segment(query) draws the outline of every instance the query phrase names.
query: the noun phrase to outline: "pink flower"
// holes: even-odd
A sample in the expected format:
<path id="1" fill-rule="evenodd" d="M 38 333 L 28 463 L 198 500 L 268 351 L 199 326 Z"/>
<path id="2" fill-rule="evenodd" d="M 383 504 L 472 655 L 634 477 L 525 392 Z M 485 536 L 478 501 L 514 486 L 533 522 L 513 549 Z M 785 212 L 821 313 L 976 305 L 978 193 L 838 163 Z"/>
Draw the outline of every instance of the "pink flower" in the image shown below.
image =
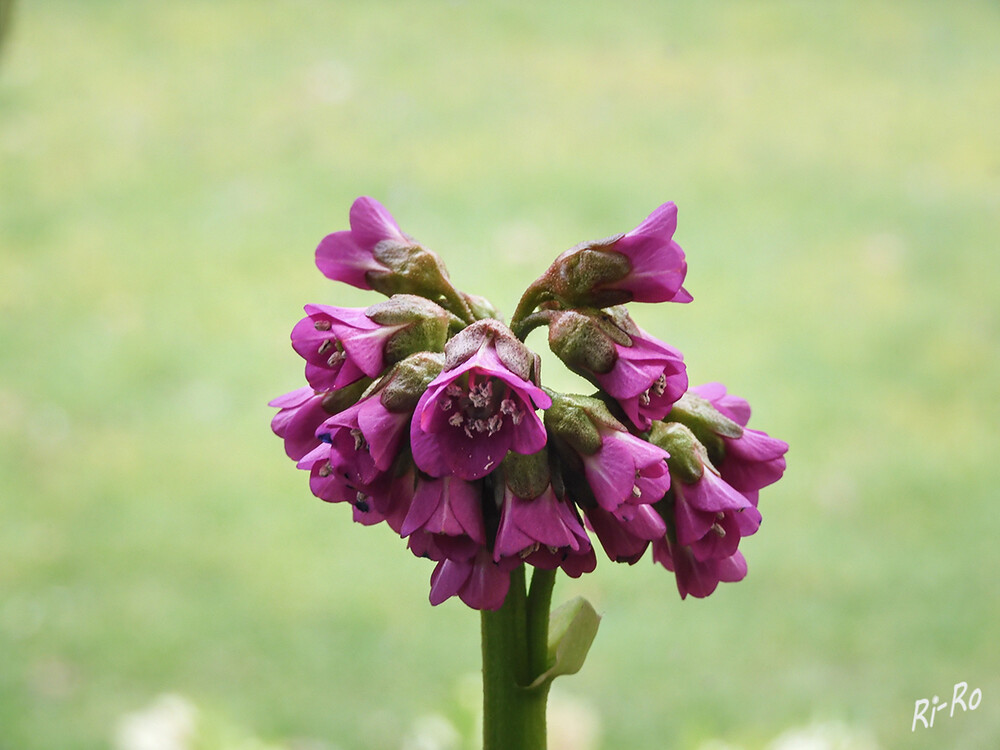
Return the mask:
<path id="1" fill-rule="evenodd" d="M 407 514 L 399 531 L 401 536 L 406 537 L 418 532 L 450 536 L 466 536 L 481 546 L 486 544 L 486 539 L 482 508 L 482 483 L 472 483 L 450 476 L 435 479 L 419 478 Z"/>
<path id="2" fill-rule="evenodd" d="M 677 207 L 672 201 L 657 208 L 638 226 L 610 245 L 609 249 L 626 256 L 631 266 L 631 272 L 619 281 L 604 285 L 604 289 L 614 289 L 628 292 L 634 302 L 690 302 L 693 298 L 682 286 L 686 274 L 687 266 L 683 250 L 673 239 L 677 224 Z"/>
<path id="3" fill-rule="evenodd" d="M 466 358 L 434 379 L 417 404 L 411 424 L 410 438 L 414 461 L 421 470 L 433 476 L 452 475 L 470 481 L 482 478 L 494 470 L 509 451 L 525 454 L 538 452 L 546 443 L 546 432 L 535 410 L 548 408 L 552 399 L 527 379 L 531 366 L 519 373 L 512 371 L 502 359 L 512 360 L 507 349 L 515 344 L 523 348 L 512 336 L 499 342 L 490 329 L 501 325 L 493 321 L 484 321 L 488 326 L 477 324 L 466 329 L 449 342 L 446 352 L 451 365 L 456 350 L 461 350 Z"/>
<path id="4" fill-rule="evenodd" d="M 686 370 L 681 352 L 650 335 L 637 326 L 622 305 L 603 310 L 574 310 L 550 312 L 549 346 L 570 369 L 590 381 L 617 400 L 631 421 L 642 430 L 649 429 L 653 421 L 663 418 L 670 410 L 673 403 L 684 394 L 688 383 Z"/>
<path id="5" fill-rule="evenodd" d="M 326 393 L 316 392 L 311 388 L 303 387 L 269 401 L 268 406 L 279 408 L 279 412 L 273 417 L 271 424 L 272 431 L 284 440 L 286 455 L 295 460 L 299 460 L 316 448 L 321 443 L 315 434 L 317 427 L 331 415 L 323 406 L 323 401 Z"/>
<path id="6" fill-rule="evenodd" d="M 653 559 L 675 573 L 675 577 L 679 592 L 683 600 L 689 594 L 697 598 L 704 598 L 714 592 L 720 582 L 738 582 L 746 576 L 747 566 L 745 559 L 739 551 L 726 558 L 714 558 L 703 561 L 698 561 L 690 548 L 671 543 L 669 539 L 665 537 L 653 544 Z"/>
<path id="7" fill-rule="evenodd" d="M 670 477 L 666 462 L 668 454 L 660 448 L 632 435 L 623 429 L 618 430 L 600 426 L 601 446 L 595 454 L 581 456 L 587 481 L 600 507 L 624 520 L 630 518 L 635 512 L 635 506 L 654 503 L 660 500 L 670 487 Z"/>
<path id="8" fill-rule="evenodd" d="M 736 438 L 723 436 L 723 453 L 716 462 L 722 478 L 756 505 L 760 489 L 773 483 L 780 479 L 786 468 L 785 454 L 789 446 L 785 442 L 771 437 L 764 432 L 747 428 L 751 410 L 748 401 L 727 393 L 725 386 L 720 383 L 710 383 L 692 388 L 690 392 L 708 401 L 722 414 L 743 427 L 742 435 Z"/>
<path id="9" fill-rule="evenodd" d="M 650 542 L 664 537 L 668 529 L 662 518 L 651 505 L 641 505 L 634 508 L 634 513 L 628 521 L 597 506 L 584 510 L 589 527 L 593 529 L 607 555 L 612 561 L 633 564 L 641 558 Z"/>
<path id="10" fill-rule="evenodd" d="M 430 603 L 436 605 L 457 594 L 468 607 L 479 610 L 496 610 L 502 606 L 510 586 L 510 572 L 522 562 L 513 558 L 507 558 L 498 563 L 494 561 L 488 549 L 484 547 L 479 547 L 467 557 L 451 557 L 440 560 L 431 575 Z"/>
<path id="11" fill-rule="evenodd" d="M 316 251 L 316 265 L 326 277 L 343 282 L 362 289 L 372 289 L 366 275 L 371 272 L 387 272 L 389 268 L 375 259 L 375 248 L 384 242 L 410 246 L 414 241 L 402 232 L 395 220 L 385 207 L 371 197 L 360 197 L 354 201 L 350 210 L 350 230 L 339 231 L 328 235 L 321 241 Z"/>
<path id="12" fill-rule="evenodd" d="M 593 376 L 594 381 L 605 391 L 619 402 L 629 419 L 642 430 L 648 429 L 654 421 L 665 417 L 673 404 L 687 389 L 688 381 L 682 353 L 673 347 L 651 336 L 637 327 L 638 334 L 630 334 L 632 346 L 625 346 L 615 343 L 617 359 L 610 372 Z"/>
<path id="13" fill-rule="evenodd" d="M 668 520 L 668 535 L 654 542 L 654 559 L 674 571 L 682 598 L 689 593 L 695 596 L 706 596 L 714 590 L 720 580 L 740 580 L 734 577 L 740 569 L 745 574 L 746 566 L 737 549 L 741 538 L 757 533 L 762 515 L 746 497 L 728 484 L 709 460 L 706 450 L 687 426 L 677 423 L 658 423 L 650 438 L 670 449 L 671 492 L 656 509 Z"/>
<path id="14" fill-rule="evenodd" d="M 543 278 L 547 289 L 568 307 L 604 307 L 631 302 L 689 302 L 693 297 L 682 287 L 687 268 L 684 252 L 673 239 L 677 221 L 677 207 L 671 202 L 659 207 L 637 227 L 626 234 L 613 236 L 603 240 L 583 243 L 561 254 Z"/>
<path id="15" fill-rule="evenodd" d="M 291 334 L 292 346 L 306 361 L 305 375 L 310 385 L 319 390 L 332 390 L 354 382 L 365 376 L 376 378 L 386 367 L 384 352 L 387 341 L 405 325 L 384 326 L 372 321 L 363 309 L 341 308 L 324 305 L 305 305 L 307 316 L 294 327 Z"/>
<path id="16" fill-rule="evenodd" d="M 559 499 L 550 485 L 539 495 L 533 498 L 518 497 L 509 485 L 505 484 L 500 519 L 493 552 L 495 562 L 504 557 L 519 557 L 545 568 L 559 567 L 570 558 L 577 558 L 588 555 L 591 550 L 590 540 L 574 508 L 570 504 Z M 533 561 L 531 556 L 540 553 Z"/>

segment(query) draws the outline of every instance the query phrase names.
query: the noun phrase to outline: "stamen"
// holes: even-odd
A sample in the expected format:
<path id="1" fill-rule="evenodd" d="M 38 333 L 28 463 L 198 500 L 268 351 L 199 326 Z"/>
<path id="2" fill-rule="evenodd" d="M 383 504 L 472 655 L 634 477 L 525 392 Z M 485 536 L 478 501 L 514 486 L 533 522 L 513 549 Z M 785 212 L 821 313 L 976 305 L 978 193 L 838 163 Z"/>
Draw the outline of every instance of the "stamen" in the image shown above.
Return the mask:
<path id="1" fill-rule="evenodd" d="M 456 383 L 452 382 L 446 387 L 445 392 L 448 396 L 455 398 L 461 397 L 464 393 L 461 387 Z"/>
<path id="2" fill-rule="evenodd" d="M 331 330 L 332 326 L 332 322 L 329 320 L 321 320 L 323 319 L 314 321 L 314 326 L 315 330 L 320 331 L 327 331 Z"/>
<path id="3" fill-rule="evenodd" d="M 650 398 L 649 391 L 648 389 L 639 395 L 639 401 L 642 406 L 648 406 L 650 403 Z"/>
<path id="4" fill-rule="evenodd" d="M 457 412 L 448 417 L 448 423 L 452 426 L 456 427 L 462 425 L 464 421 L 464 418 L 462 414 Z"/>
<path id="5" fill-rule="evenodd" d="M 642 496 L 642 492 L 638 485 L 634 485 L 631 492 L 632 496 L 637 499 Z"/>
<path id="6" fill-rule="evenodd" d="M 492 435 L 499 431 L 502 427 L 503 419 L 502 415 L 498 414 L 494 414 L 487 422 L 487 431 L 489 435 Z"/>
<path id="7" fill-rule="evenodd" d="M 710 529 L 714 534 L 720 538 L 725 538 L 726 532 L 722 526 L 716 523 Z"/>
<path id="8" fill-rule="evenodd" d="M 364 513 L 369 513 L 370 507 L 367 501 L 369 496 L 359 491 L 356 496 L 355 507 L 360 511 Z"/>
<path id="9" fill-rule="evenodd" d="M 318 472 L 318 476 L 325 478 L 330 476 L 333 472 L 333 468 L 330 462 L 326 462 L 325 464 L 321 466 Z"/>
<path id="10" fill-rule="evenodd" d="M 489 403 L 492 397 L 492 384 L 489 380 L 484 383 L 474 385 L 469 388 L 469 400 L 474 407 L 480 409 L 486 407 Z"/>
<path id="11" fill-rule="evenodd" d="M 318 348 L 318 354 L 322 356 L 326 354 L 330 349 L 334 347 L 333 341 L 329 339 L 324 339 Z"/>
<path id="12" fill-rule="evenodd" d="M 335 352 L 328 358 L 327 363 L 331 368 L 336 366 L 346 360 L 346 353 L 339 350 Z"/>
<path id="13" fill-rule="evenodd" d="M 453 401 L 450 397 L 445 399 L 439 399 L 438 404 L 441 409 L 446 412 L 451 410 L 453 406 Z"/>
<path id="14" fill-rule="evenodd" d="M 350 429 L 350 435 L 354 438 L 355 451 L 359 451 L 367 449 L 368 445 L 361 430 L 357 428 Z"/>
<path id="15" fill-rule="evenodd" d="M 665 391 L 667 381 L 665 373 L 662 373 L 651 387 L 652 391 L 658 396 L 662 396 Z"/>

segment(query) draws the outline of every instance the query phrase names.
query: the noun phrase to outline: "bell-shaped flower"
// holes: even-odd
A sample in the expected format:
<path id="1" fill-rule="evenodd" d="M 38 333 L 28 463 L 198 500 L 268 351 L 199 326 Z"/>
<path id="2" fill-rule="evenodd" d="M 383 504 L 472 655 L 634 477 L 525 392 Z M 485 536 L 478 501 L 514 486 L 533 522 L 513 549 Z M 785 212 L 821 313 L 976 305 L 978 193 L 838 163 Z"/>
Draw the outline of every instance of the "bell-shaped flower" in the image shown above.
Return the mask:
<path id="1" fill-rule="evenodd" d="M 699 560 L 690 548 L 671 542 L 667 536 L 653 543 L 653 559 L 675 574 L 676 585 L 683 600 L 688 594 L 697 598 L 705 598 L 714 592 L 720 582 L 738 582 L 746 576 L 747 566 L 744 556 L 738 550 L 728 557 Z"/>
<path id="2" fill-rule="evenodd" d="M 509 450 L 524 454 L 538 452 L 546 443 L 546 432 L 535 410 L 548 408 L 550 397 L 530 380 L 536 367 L 534 357 L 502 324 L 488 319 L 470 326 L 449 341 L 446 348 L 446 368 L 430 384 L 417 405 L 412 419 L 410 435 L 414 461 L 421 470 L 433 476 L 453 475 L 469 481 L 480 479 L 495 470 Z"/>
<path id="3" fill-rule="evenodd" d="M 303 387 L 274 399 L 268 403 L 269 406 L 279 408 L 279 412 L 274 416 L 271 423 L 272 431 L 284 440 L 285 449 L 288 456 L 297 461 L 315 449 L 320 443 L 315 431 L 325 420 L 356 402 L 371 382 L 368 378 L 364 378 L 349 386 L 334 392 L 317 391 L 308 387 Z"/>
<path id="4" fill-rule="evenodd" d="M 368 273 L 384 273 L 389 271 L 388 267 L 376 259 L 375 251 L 379 246 L 396 245 L 406 246 L 414 244 L 412 238 L 404 234 L 388 210 L 373 198 L 364 196 L 355 200 L 351 207 L 349 217 L 351 229 L 329 234 L 321 241 L 316 251 L 316 264 L 320 271 L 330 279 L 337 280 L 362 289 L 373 289 Z"/>
<path id="5" fill-rule="evenodd" d="M 716 429 L 715 432 L 721 440 L 721 450 L 709 451 L 710 456 L 717 467 L 723 480 L 746 497 L 756 506 L 759 490 L 777 481 L 784 473 L 786 466 L 785 455 L 789 447 L 786 442 L 770 437 L 767 433 L 746 427 L 750 417 L 750 405 L 746 400 L 728 393 L 722 383 L 709 383 L 689 389 L 689 393 L 696 399 L 702 399 L 721 414 L 741 427 L 738 435 Z"/>
<path id="6" fill-rule="evenodd" d="M 501 608 L 509 589 L 511 571 L 523 563 L 518 559 L 509 557 L 496 563 L 487 547 L 478 547 L 467 557 L 452 556 L 439 561 L 431 575 L 430 603 L 436 606 L 456 594 L 469 607 L 479 610 L 495 610 Z"/>
<path id="7" fill-rule="evenodd" d="M 558 257 L 544 278 L 551 293 L 568 307 L 603 307 L 631 302 L 688 302 L 693 299 L 683 286 L 687 268 L 684 252 L 673 238 L 677 224 L 677 207 L 669 201 L 658 208 L 633 230 L 598 241 L 584 243 L 569 250 Z"/>
<path id="8" fill-rule="evenodd" d="M 709 459 L 707 451 L 691 430 L 682 424 L 661 422 L 654 426 L 649 439 L 671 451 L 669 462 L 672 480 L 671 492 L 657 508 L 668 518 L 670 532 L 666 547 L 658 541 L 660 553 L 653 552 L 657 560 L 668 555 L 675 565 L 681 557 L 695 561 L 686 567 L 703 576 L 706 581 L 711 579 L 710 572 L 718 569 L 732 572 L 732 567 L 717 567 L 735 555 L 741 539 L 757 532 L 762 516 L 751 502 L 723 479 Z M 678 585 L 683 596 L 706 587 L 690 587 L 679 578 Z"/>
<path id="9" fill-rule="evenodd" d="M 630 517 L 626 520 L 597 506 L 587 508 L 584 512 L 588 525 L 597 536 L 609 559 L 615 562 L 634 564 L 640 559 L 651 542 L 662 538 L 666 535 L 667 529 L 665 522 L 652 505 L 636 506 Z"/>
<path id="10" fill-rule="evenodd" d="M 293 328 L 291 336 L 293 348 L 307 361 L 305 372 L 308 381 L 316 390 L 334 390 L 345 386 L 365 376 L 376 379 L 388 366 L 414 353 L 422 351 L 442 351 L 449 324 L 449 314 L 433 302 L 413 295 L 399 294 L 366 309 L 342 308 L 325 305 L 305 305 L 306 316 Z"/>
<path id="11" fill-rule="evenodd" d="M 549 480 L 547 451 L 526 456 L 510 453 L 503 463 L 503 485 L 499 524 L 493 549 L 494 559 L 499 562 L 502 557 L 519 557 L 539 567 L 548 568 L 562 567 L 577 576 L 596 565 L 589 538 L 573 505 L 557 496 Z"/>
<path id="12" fill-rule="evenodd" d="M 639 429 L 647 430 L 653 422 L 666 416 L 674 402 L 683 395 L 688 385 L 686 368 L 680 351 L 648 334 L 636 325 L 622 306 L 605 310 L 555 312 L 549 331 L 550 347 L 570 369 L 586 378 L 618 401 L 626 415 Z"/>
<path id="13" fill-rule="evenodd" d="M 663 449 L 629 433 L 610 413 L 602 402 L 594 398 L 559 394 L 545 415 L 546 428 L 558 439 L 556 447 L 570 466 L 580 466 L 587 485 L 581 491 L 590 495 L 598 506 L 624 520 L 630 519 L 635 513 L 635 506 L 658 502 L 670 487 L 670 476 L 667 466 L 668 453 Z M 586 507 L 588 503 L 582 498 L 574 498 Z"/>
<path id="14" fill-rule="evenodd" d="M 404 538 L 418 532 L 456 537 L 466 536 L 481 546 L 486 544 L 486 539 L 482 507 L 482 483 L 472 483 L 450 475 L 439 478 L 418 478 L 408 511 L 399 532 Z"/>

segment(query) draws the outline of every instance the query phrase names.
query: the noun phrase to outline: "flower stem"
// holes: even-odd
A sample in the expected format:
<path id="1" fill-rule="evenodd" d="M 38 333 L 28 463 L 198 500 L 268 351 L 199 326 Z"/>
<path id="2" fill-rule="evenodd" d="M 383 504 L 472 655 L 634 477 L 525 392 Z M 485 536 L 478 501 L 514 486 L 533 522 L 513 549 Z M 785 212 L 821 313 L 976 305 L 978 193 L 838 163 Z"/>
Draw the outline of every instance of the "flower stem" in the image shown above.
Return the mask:
<path id="1" fill-rule="evenodd" d="M 484 750 L 546 750 L 546 706 L 548 685 L 532 689 L 525 688 L 546 669 L 549 607 L 555 571 L 536 570 L 532 580 L 530 594 L 526 593 L 524 565 L 511 573 L 511 585 L 503 606 L 497 611 L 484 610 L 481 614 L 482 633 L 484 707 Z"/>

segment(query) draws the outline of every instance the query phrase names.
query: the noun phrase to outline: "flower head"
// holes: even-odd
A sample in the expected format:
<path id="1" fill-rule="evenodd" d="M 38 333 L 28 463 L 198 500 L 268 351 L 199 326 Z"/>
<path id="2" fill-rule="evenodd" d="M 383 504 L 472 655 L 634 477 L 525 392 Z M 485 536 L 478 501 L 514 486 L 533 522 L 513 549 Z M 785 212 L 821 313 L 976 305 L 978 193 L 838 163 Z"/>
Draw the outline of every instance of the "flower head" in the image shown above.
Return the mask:
<path id="1" fill-rule="evenodd" d="M 551 405 L 551 399 L 529 379 L 535 366 L 533 356 L 497 321 L 482 321 L 467 328 L 451 340 L 446 347 L 446 368 L 430 384 L 418 403 L 412 419 L 410 437 L 414 460 L 420 469 L 433 476 L 453 475 L 471 481 L 490 474 L 511 450 L 523 454 L 537 452 L 545 445 L 546 432 L 534 410 Z"/>

